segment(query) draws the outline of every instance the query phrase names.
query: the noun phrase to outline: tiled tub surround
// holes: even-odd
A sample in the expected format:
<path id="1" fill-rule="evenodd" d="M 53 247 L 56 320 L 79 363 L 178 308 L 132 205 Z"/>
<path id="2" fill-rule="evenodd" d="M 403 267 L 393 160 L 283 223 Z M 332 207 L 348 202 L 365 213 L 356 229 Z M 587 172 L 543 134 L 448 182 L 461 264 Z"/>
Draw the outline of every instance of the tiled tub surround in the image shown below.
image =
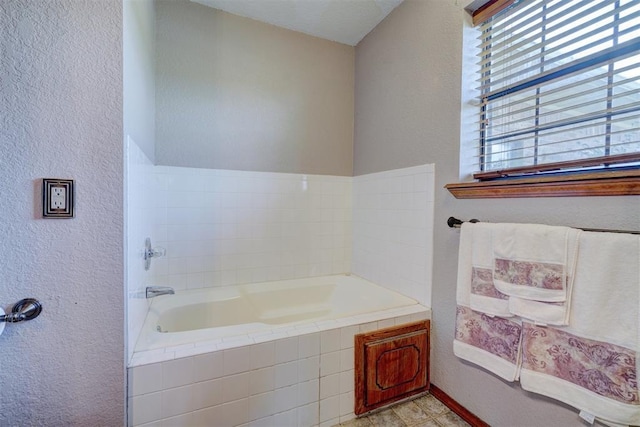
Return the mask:
<path id="1" fill-rule="evenodd" d="M 156 350 L 136 354 L 129 370 L 129 426 L 168 426 L 331 426 L 354 418 L 354 334 L 429 318 L 431 311 L 418 304 L 410 306 L 334 320 L 315 322 L 302 327 L 273 328 L 270 332 L 257 335 L 243 335 L 242 338 Z"/>
<path id="2" fill-rule="evenodd" d="M 162 194 L 166 214 L 161 228 L 162 234 L 157 237 L 158 245 L 167 247 L 167 258 L 158 260 L 163 264 L 164 274 L 156 279 L 156 284 L 172 286 L 176 289 L 189 289 L 347 273 L 351 266 L 352 177 L 203 169 L 157 166 L 154 171 L 164 183 Z"/>
<path id="3" fill-rule="evenodd" d="M 431 305 L 431 287 L 434 190 L 434 167 L 430 164 L 358 176 L 353 180 L 353 248 L 352 273 L 411 297 L 428 307 Z"/>
<path id="4" fill-rule="evenodd" d="M 169 286 L 182 290 L 352 272 L 417 300 L 422 304 L 296 326 L 276 327 L 261 334 L 248 334 L 135 353 L 129 365 L 129 425 L 186 425 L 332 425 L 353 418 L 353 334 L 430 317 L 430 268 L 433 186 L 433 168 L 429 165 L 352 178 L 346 177 L 215 170 L 153 166 L 150 184 L 137 184 L 140 191 L 154 191 L 151 236 L 155 246 L 165 246 L 168 256 L 153 260 L 151 272 L 145 272 L 144 283 Z M 129 310 L 140 293 L 129 291 Z M 141 261 L 130 257 L 137 252 L 129 250 L 129 263 Z M 129 337 L 138 338 L 130 324 Z M 149 180 L 148 170 L 138 178 Z M 141 209 L 139 219 L 149 210 Z M 352 200 L 359 208 L 352 211 Z"/>
<path id="5" fill-rule="evenodd" d="M 136 342 L 148 311 L 150 301 L 145 299 L 145 287 L 155 283 L 155 278 L 166 274 L 166 262 L 161 259 L 154 260 L 149 271 L 144 270 L 143 252 L 145 238 L 152 237 L 152 242 L 155 246 L 158 238 L 166 235 L 166 212 L 163 194 L 164 182 L 163 177 L 158 175 L 155 167 L 138 146 L 131 138 L 127 136 L 126 167 L 126 229 L 125 233 L 127 245 L 126 251 L 127 299 L 127 316 L 128 330 L 127 351 L 128 355 L 127 360 L 131 360 Z"/>

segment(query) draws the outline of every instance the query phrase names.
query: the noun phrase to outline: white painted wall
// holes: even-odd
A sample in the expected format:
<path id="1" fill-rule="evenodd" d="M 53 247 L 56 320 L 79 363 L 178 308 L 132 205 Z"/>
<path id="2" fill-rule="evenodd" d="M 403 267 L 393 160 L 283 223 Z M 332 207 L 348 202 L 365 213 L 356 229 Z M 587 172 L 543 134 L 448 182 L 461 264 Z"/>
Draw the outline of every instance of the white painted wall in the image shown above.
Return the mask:
<path id="1" fill-rule="evenodd" d="M 23 297 L 35 297 L 43 303 L 43 312 L 38 318 L 26 323 L 8 326 L 0 340 L 0 425 L 95 426 L 121 426 L 125 418 L 123 224 L 122 1 L 63 0 L 55 2 L 21 0 L 4 0 L 0 5 L 0 73 L 2 80 L 0 87 L 0 195 L 0 304 L 5 310 Z M 76 217 L 72 219 L 41 219 L 41 178 L 71 178 L 76 182 Z"/>
<path id="2" fill-rule="evenodd" d="M 455 291 L 459 234 L 446 226 L 446 219 L 452 215 L 462 219 L 477 218 L 497 222 L 527 222 L 602 228 L 640 229 L 640 197 L 601 197 L 480 200 L 456 200 L 442 186 L 459 180 L 459 151 L 461 130 L 461 84 L 474 84 L 462 77 L 463 29 L 466 18 L 461 2 L 437 0 L 406 0 L 356 47 L 355 174 L 359 175 L 425 163 L 435 163 L 435 217 L 434 227 L 432 351 L 431 366 L 432 382 L 492 426 L 583 426 L 574 410 L 553 400 L 522 391 L 517 384 L 509 384 L 475 366 L 460 361 L 453 355 L 452 348 L 455 320 Z"/>

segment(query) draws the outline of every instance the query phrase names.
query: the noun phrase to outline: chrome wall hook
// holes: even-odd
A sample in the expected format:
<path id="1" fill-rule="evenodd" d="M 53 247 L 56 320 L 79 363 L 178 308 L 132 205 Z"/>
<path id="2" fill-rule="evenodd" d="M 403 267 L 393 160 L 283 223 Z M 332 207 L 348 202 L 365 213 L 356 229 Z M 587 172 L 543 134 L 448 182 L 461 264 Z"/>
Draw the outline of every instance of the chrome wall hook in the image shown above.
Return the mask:
<path id="1" fill-rule="evenodd" d="M 11 313 L 0 315 L 0 322 L 13 323 L 18 323 L 24 321 L 31 320 L 39 316 L 42 310 L 42 304 L 37 300 L 33 298 L 27 298 L 19 301 L 12 307 Z"/>

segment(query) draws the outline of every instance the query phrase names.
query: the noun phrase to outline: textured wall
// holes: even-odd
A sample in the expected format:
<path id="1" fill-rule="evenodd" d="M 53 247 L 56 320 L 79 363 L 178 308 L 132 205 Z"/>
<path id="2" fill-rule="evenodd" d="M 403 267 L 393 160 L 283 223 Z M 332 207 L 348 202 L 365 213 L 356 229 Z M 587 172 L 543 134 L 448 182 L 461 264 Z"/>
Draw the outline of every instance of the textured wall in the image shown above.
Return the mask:
<path id="1" fill-rule="evenodd" d="M 156 164 L 222 169 L 352 176 L 353 132 L 353 92 L 354 48 L 239 17 L 188 1 L 164 1 L 157 2 Z"/>
<path id="2" fill-rule="evenodd" d="M 125 411 L 123 264 L 122 1 L 65 0 L 61 1 L 3 0 L 0 4 L 0 73 L 2 80 L 0 87 L 0 194 L 0 304 L 5 309 L 23 297 L 37 297 L 45 307 L 39 318 L 23 324 L 9 325 L 0 339 L 0 426 L 122 426 Z M 76 180 L 76 219 L 40 219 L 41 178 L 71 178 Z"/>
<path id="3" fill-rule="evenodd" d="M 478 218 L 492 221 L 531 222 L 605 228 L 640 229 L 640 197 L 556 198 L 485 200 L 455 200 L 443 187 L 446 183 L 458 181 L 459 175 L 459 151 L 461 129 L 462 33 L 466 14 L 455 0 L 406 0 L 356 47 L 356 77 L 355 170 L 356 175 L 426 163 L 435 163 L 435 200 L 432 345 L 432 382 L 490 424 L 496 426 L 583 426 L 575 411 L 555 401 L 522 391 L 518 385 L 506 383 L 481 369 L 458 360 L 452 353 L 455 313 L 455 286 L 459 233 L 445 226 L 446 219 L 452 215 L 463 219 Z M 469 79 L 464 79 L 465 84 L 474 83 Z"/>

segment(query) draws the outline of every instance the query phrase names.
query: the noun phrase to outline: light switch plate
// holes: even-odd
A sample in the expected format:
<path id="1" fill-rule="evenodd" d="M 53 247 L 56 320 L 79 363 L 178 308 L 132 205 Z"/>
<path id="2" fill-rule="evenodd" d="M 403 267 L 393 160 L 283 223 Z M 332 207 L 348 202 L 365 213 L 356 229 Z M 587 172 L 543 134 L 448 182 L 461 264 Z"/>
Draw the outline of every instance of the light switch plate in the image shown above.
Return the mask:
<path id="1" fill-rule="evenodd" d="M 43 217 L 48 218 L 72 218 L 74 215 L 74 184 L 73 180 L 54 179 L 43 179 Z"/>

